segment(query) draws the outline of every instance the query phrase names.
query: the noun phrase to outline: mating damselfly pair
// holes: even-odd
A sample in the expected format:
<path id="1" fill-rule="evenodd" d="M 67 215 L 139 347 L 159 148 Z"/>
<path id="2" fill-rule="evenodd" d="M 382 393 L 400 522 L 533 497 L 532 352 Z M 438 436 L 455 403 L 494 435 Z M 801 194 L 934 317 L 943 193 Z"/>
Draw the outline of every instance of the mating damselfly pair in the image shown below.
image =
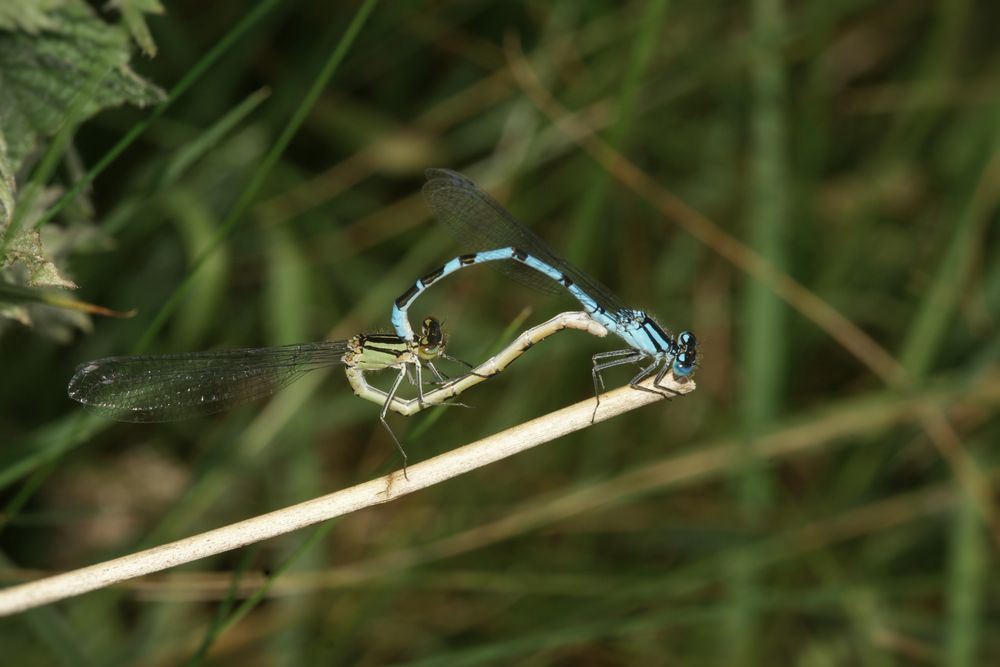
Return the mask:
<path id="1" fill-rule="evenodd" d="M 627 349 L 598 353 L 591 358 L 597 412 L 604 383 L 601 371 L 625 364 L 644 364 L 629 384 L 636 389 L 658 393 L 675 393 L 662 383 L 670 372 L 676 379 L 690 378 L 697 364 L 697 338 L 687 330 L 674 337 L 645 312 L 625 306 L 607 287 L 557 255 L 544 240 L 522 225 L 494 199 L 462 174 L 442 169 L 430 169 L 423 190 L 430 209 L 467 251 L 424 276 L 393 302 L 391 320 L 396 334 L 361 334 L 345 340 L 274 347 L 167 354 L 109 357 L 80 365 L 69 384 L 69 396 L 114 419 L 137 422 L 170 421 L 205 415 L 268 396 L 310 371 L 342 365 L 357 395 L 382 405 L 380 419 L 406 460 L 405 452 L 385 419 L 389 410 L 410 415 L 430 405 L 440 405 L 502 369 L 537 342 L 562 329 L 575 328 L 601 336 L 613 332 L 628 344 Z M 495 262 L 516 281 L 549 292 L 565 289 L 583 305 L 584 313 L 565 313 L 525 332 L 501 353 L 455 379 L 446 379 L 433 364 L 445 355 L 445 337 L 438 319 L 425 317 L 418 337 L 406 316 L 417 297 L 443 277 L 472 265 Z M 365 373 L 387 369 L 399 371 L 387 392 L 367 384 Z M 401 399 L 396 393 L 407 376 L 416 387 L 417 399 Z M 426 367 L 434 377 L 435 388 L 425 392 L 422 370 Z M 650 387 L 639 384 L 652 376 Z"/>

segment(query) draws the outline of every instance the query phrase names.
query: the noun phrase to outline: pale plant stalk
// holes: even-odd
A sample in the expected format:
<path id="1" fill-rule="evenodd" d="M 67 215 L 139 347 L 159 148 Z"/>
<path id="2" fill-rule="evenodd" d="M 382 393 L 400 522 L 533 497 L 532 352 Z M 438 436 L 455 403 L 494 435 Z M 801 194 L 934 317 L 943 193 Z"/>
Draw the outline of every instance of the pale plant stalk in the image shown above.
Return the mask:
<path id="1" fill-rule="evenodd" d="M 119 558 L 13 587 L 0 591 L 0 616 L 5 616 L 98 589 L 272 538 L 368 507 L 385 503 L 495 462 L 629 411 L 661 400 L 664 396 L 657 393 L 636 390 L 626 386 L 602 395 L 595 415 L 595 400 L 591 398 L 408 467 L 408 480 L 400 470 L 358 485 L 263 515 Z M 692 380 L 678 381 L 669 374 L 662 386 L 680 395 L 689 393 L 697 387 Z M 651 379 L 642 384 L 649 386 Z"/>

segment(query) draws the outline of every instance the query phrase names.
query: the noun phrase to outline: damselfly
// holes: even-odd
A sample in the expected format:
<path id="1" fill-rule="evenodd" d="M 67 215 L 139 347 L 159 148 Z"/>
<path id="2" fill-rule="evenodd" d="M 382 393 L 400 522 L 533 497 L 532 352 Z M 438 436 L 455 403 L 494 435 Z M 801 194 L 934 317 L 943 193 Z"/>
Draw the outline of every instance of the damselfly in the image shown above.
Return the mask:
<path id="1" fill-rule="evenodd" d="M 414 340 L 413 331 L 407 319 L 407 310 L 420 294 L 440 278 L 466 267 L 483 262 L 504 261 L 504 270 L 521 283 L 550 292 L 565 288 L 582 304 L 593 319 L 624 340 L 629 349 L 594 354 L 592 372 L 597 397 L 605 387 L 601 372 L 615 366 L 652 360 L 631 379 L 630 386 L 652 392 L 638 383 L 655 373 L 653 384 L 655 390 L 671 392 L 661 383 L 671 369 L 675 377 L 684 378 L 693 374 L 697 360 L 697 340 L 691 332 L 683 331 L 675 338 L 644 311 L 627 307 L 604 285 L 557 255 L 546 242 L 520 223 L 494 199 L 461 174 L 443 169 L 429 169 L 423 190 L 426 200 L 435 215 L 470 253 L 458 256 L 422 278 L 395 301 L 391 320 L 398 335 L 407 340 Z"/>
<path id="2" fill-rule="evenodd" d="M 344 340 L 259 348 L 227 349 L 189 353 L 120 356 L 104 358 L 81 364 L 69 382 L 68 393 L 70 397 L 117 421 L 136 422 L 159 422 L 179 420 L 211 414 L 269 396 L 310 371 L 341 365 L 353 370 L 363 380 L 363 373 L 393 368 L 399 371 L 388 392 L 383 394 L 380 419 L 406 461 L 406 453 L 385 419 L 401 383 L 409 370 L 414 372 L 419 401 L 423 402 L 422 366 L 427 365 L 440 377 L 432 362 L 444 355 L 445 340 L 439 321 L 431 316 L 423 320 L 421 336 L 415 340 L 406 340 L 392 334 L 363 334 Z M 367 390 L 364 397 L 372 400 L 375 396 Z"/>
<path id="3" fill-rule="evenodd" d="M 444 356 L 445 339 L 439 321 L 429 316 L 422 323 L 421 337 L 414 342 L 388 334 L 366 334 L 339 341 L 260 348 L 229 349 L 191 353 L 108 357 L 79 365 L 67 388 L 70 397 L 115 420 L 130 422 L 162 422 L 204 416 L 269 396 L 310 371 L 343 365 L 355 395 L 383 406 L 379 417 L 401 453 L 405 465 L 408 457 L 385 419 L 389 410 L 409 416 L 429 407 L 442 404 L 504 369 L 529 348 L 562 329 L 577 329 L 603 338 L 608 331 L 584 312 L 567 312 L 524 332 L 503 350 L 468 373 L 446 381 L 442 379 L 436 387 L 426 392 L 420 378 L 421 366 Z M 388 392 L 370 385 L 364 374 L 389 368 L 400 370 Z M 411 399 L 399 398 L 397 391 L 408 369 L 415 369 L 418 397 Z"/>

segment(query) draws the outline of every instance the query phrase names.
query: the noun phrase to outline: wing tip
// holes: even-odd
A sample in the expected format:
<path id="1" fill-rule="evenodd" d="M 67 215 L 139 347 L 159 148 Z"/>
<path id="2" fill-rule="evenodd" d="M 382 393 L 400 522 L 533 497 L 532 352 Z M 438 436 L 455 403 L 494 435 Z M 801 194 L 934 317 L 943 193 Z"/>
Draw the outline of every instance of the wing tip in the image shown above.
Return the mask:
<path id="1" fill-rule="evenodd" d="M 460 185 L 477 187 L 473 180 L 458 172 L 444 168 L 429 168 L 424 171 L 425 179 L 424 189 L 433 184 L 437 186 L 446 185 L 451 185 L 456 186 Z"/>

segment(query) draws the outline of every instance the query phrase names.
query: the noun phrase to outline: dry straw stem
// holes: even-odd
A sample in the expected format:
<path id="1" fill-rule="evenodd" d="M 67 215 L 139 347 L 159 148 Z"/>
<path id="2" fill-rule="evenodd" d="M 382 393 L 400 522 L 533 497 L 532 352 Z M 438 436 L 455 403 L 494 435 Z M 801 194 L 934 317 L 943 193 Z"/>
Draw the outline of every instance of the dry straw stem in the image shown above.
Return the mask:
<path id="1" fill-rule="evenodd" d="M 234 549 L 281 535 L 373 505 L 382 504 L 590 426 L 595 404 L 593 399 L 588 399 L 428 460 L 408 467 L 409 480 L 398 471 L 356 486 L 244 521 L 120 558 L 0 591 L 0 616 L 12 614 Z M 662 399 L 661 394 L 624 387 L 602 395 L 594 421 L 599 422 Z M 679 394 L 689 394 L 696 386 L 693 381 L 678 382 L 670 374 L 663 382 L 664 387 Z"/>
<path id="2" fill-rule="evenodd" d="M 425 544 L 408 545 L 362 561 L 316 572 L 287 572 L 268 589 L 271 596 L 302 593 L 322 588 L 336 589 L 370 584 L 413 568 L 460 555 L 585 515 L 627 503 L 640 496 L 719 482 L 740 465 L 742 442 L 729 435 L 689 444 L 686 450 L 577 488 L 558 488 L 549 493 L 525 499 L 521 506 L 507 508 L 495 519 Z M 963 423 L 978 423 L 984 415 L 992 414 L 1000 401 L 1000 369 L 967 382 L 953 378 L 936 380 L 914 397 L 901 397 L 882 392 L 845 399 L 797 417 L 793 421 L 761 436 L 757 443 L 760 456 L 775 466 L 802 456 L 827 457 L 840 448 L 856 447 L 888 429 L 905 428 L 918 421 L 923 406 L 931 403 Z M 950 481 L 842 510 L 769 537 L 766 541 L 782 545 L 760 564 L 785 562 L 809 551 L 824 548 L 951 511 L 962 490 Z M 128 586 L 145 600 L 217 600 L 232 594 L 232 575 L 219 572 L 188 572 L 168 575 L 168 579 L 144 578 Z M 266 576 L 246 571 L 239 581 L 239 596 L 249 595 L 268 581 Z M 23 579 L 43 576 L 48 573 L 22 569 L 4 569 L 0 576 Z M 557 587 L 550 572 L 536 589 Z M 581 592 L 580 586 L 560 592 L 570 595 Z M 1000 470 L 993 470 L 990 477 L 996 482 Z M 702 584 L 711 586 L 715 579 L 707 578 Z M 759 552 L 760 543 L 749 547 Z"/>

